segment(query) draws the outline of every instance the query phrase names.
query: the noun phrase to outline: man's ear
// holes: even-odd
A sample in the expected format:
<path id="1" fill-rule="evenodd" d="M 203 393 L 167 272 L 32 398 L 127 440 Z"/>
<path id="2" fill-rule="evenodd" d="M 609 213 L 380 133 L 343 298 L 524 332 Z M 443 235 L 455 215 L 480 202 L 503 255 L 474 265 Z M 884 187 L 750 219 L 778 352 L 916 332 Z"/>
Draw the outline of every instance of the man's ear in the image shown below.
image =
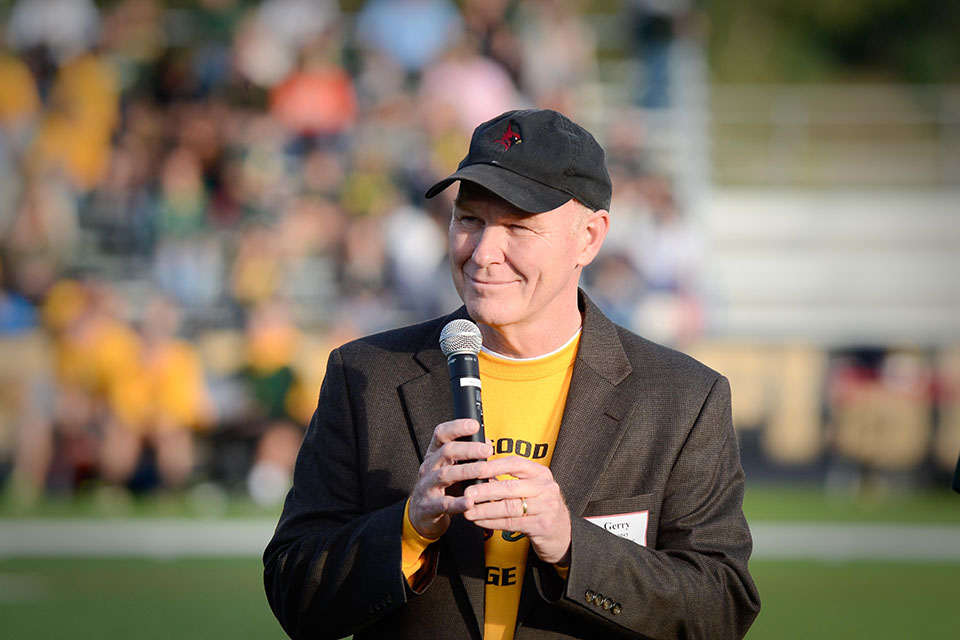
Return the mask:
<path id="1" fill-rule="evenodd" d="M 585 218 L 580 227 L 581 249 L 577 265 L 583 267 L 592 262 L 598 253 L 608 232 L 610 223 L 608 210 L 596 210 L 585 214 Z"/>

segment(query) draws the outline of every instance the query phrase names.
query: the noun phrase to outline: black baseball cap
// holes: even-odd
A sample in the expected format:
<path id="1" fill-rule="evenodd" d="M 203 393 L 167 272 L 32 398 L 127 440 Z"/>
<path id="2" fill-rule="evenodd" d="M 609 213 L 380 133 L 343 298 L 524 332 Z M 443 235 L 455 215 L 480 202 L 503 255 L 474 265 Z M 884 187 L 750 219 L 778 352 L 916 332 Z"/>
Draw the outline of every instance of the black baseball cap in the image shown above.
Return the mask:
<path id="1" fill-rule="evenodd" d="M 553 210 L 573 198 L 594 210 L 609 209 L 611 197 L 611 180 L 605 164 L 604 151 L 591 133 L 562 114 L 552 110 L 517 110 L 507 112 L 478 126 L 473 133 L 468 153 L 454 173 L 433 185 L 425 194 L 425 198 L 432 198 L 456 181 L 469 181 L 484 187 L 523 211 L 538 213 Z"/>

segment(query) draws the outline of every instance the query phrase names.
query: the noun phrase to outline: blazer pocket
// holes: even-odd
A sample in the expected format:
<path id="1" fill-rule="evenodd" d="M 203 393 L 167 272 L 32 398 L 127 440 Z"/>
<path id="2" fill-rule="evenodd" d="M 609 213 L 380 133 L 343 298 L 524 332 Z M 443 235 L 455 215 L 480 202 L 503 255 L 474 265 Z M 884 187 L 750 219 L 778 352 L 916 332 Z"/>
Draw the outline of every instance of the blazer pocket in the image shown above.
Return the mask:
<path id="1" fill-rule="evenodd" d="M 641 546 L 655 545 L 656 519 L 653 514 L 654 494 L 643 494 L 641 495 L 591 501 L 587 505 L 582 516 L 591 523 L 604 529 L 610 533 L 628 539 Z"/>
<path id="2" fill-rule="evenodd" d="M 646 510 L 652 512 L 654 504 L 654 493 L 597 500 L 588 502 L 582 514 L 583 517 L 614 515 L 632 513 Z"/>

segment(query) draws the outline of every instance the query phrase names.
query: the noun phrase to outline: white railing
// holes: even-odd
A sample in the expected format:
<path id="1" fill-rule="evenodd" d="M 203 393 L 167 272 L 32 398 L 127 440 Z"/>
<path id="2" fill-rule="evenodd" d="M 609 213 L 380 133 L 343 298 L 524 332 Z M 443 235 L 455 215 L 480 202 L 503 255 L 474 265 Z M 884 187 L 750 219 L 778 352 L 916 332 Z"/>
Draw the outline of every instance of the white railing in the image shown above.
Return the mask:
<path id="1" fill-rule="evenodd" d="M 863 186 L 943 187 L 960 185 L 960 86 L 858 85 L 715 85 L 711 87 L 711 119 L 712 159 L 716 181 L 721 184 L 812 187 Z"/>

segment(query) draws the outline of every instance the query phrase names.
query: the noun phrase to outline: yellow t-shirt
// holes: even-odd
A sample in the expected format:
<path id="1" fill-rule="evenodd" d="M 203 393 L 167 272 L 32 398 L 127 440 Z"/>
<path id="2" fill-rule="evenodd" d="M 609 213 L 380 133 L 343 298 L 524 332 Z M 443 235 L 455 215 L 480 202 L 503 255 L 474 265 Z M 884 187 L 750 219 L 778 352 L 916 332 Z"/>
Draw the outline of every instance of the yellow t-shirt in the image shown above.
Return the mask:
<path id="1" fill-rule="evenodd" d="M 579 341 L 579 333 L 559 350 L 539 358 L 516 360 L 482 350 L 479 356 L 486 437 L 493 441 L 494 458 L 516 455 L 531 459 L 546 466 L 550 464 L 564 409 Z M 524 535 L 494 530 L 485 540 L 486 578 L 484 640 L 511 639 L 514 634 L 517 612 L 530 543 Z M 417 536 L 406 515 L 403 533 L 403 572 L 409 581 L 425 562 L 424 551 L 430 541 Z"/>

